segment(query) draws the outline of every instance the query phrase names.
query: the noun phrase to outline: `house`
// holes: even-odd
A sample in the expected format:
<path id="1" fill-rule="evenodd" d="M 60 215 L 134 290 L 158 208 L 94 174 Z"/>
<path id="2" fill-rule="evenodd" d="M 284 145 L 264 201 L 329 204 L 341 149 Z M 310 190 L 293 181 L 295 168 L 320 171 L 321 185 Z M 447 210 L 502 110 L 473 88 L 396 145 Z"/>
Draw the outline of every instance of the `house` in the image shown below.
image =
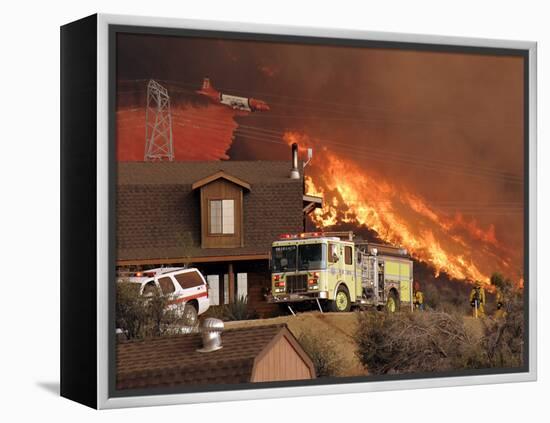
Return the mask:
<path id="1" fill-rule="evenodd" d="M 209 284 L 211 304 L 218 305 L 231 302 L 236 298 L 247 297 L 249 307 L 262 316 L 272 315 L 277 309 L 264 301 L 264 292 L 270 288 L 269 259 L 272 242 L 284 233 L 296 233 L 304 230 L 307 214 L 321 205 L 321 199 L 304 194 L 303 172 L 297 172 L 289 161 L 211 161 L 207 162 L 118 162 L 116 211 L 117 263 L 118 269 L 141 269 L 158 266 L 191 264 L 202 272 Z M 293 151 L 293 162 L 297 164 L 297 152 Z"/>
<path id="2" fill-rule="evenodd" d="M 215 351 L 201 352 L 202 342 L 200 333 L 157 338 L 117 344 L 117 367 L 116 385 L 117 389 L 128 389 L 170 387 L 181 385 L 230 384 L 313 379 L 317 376 L 311 359 L 285 325 L 265 325 L 226 330 L 221 334 L 222 348 Z"/>

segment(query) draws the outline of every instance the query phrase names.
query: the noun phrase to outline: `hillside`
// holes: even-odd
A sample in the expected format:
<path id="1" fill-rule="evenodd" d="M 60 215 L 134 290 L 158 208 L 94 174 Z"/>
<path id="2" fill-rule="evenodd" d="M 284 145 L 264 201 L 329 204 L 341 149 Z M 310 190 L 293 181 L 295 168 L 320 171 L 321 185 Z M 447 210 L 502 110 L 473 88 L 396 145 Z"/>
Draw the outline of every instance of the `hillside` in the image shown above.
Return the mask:
<path id="1" fill-rule="evenodd" d="M 358 322 L 365 319 L 359 319 L 359 312 L 342 313 L 322 313 L 315 311 L 267 319 L 227 322 L 225 324 L 227 329 L 240 327 L 255 326 L 285 323 L 297 339 L 304 333 L 320 339 L 322 345 L 328 345 L 335 350 L 338 358 L 338 367 L 335 376 L 364 376 L 370 374 L 362 364 L 358 356 L 356 339 Z M 478 345 L 484 334 L 483 320 L 467 316 L 463 316 L 463 327 L 468 335 L 472 345 Z M 377 321 L 382 321 L 384 314 L 372 311 L 364 313 L 362 317 L 373 318 Z M 426 313 L 416 316 L 422 320 L 428 320 L 437 319 L 440 313 Z M 457 322 L 458 327 L 462 327 L 462 323 Z M 401 316 L 406 319 L 407 312 Z"/>

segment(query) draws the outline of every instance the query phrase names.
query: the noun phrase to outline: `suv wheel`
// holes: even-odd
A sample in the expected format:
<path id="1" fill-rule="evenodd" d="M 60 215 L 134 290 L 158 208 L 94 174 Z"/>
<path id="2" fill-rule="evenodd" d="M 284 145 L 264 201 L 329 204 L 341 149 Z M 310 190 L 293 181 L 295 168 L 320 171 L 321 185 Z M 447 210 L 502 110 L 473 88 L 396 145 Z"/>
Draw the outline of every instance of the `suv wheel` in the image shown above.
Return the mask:
<path id="1" fill-rule="evenodd" d="M 184 325 L 193 327 L 197 324 L 198 320 L 198 313 L 196 308 L 191 304 L 186 304 L 183 311 L 183 315 Z"/>

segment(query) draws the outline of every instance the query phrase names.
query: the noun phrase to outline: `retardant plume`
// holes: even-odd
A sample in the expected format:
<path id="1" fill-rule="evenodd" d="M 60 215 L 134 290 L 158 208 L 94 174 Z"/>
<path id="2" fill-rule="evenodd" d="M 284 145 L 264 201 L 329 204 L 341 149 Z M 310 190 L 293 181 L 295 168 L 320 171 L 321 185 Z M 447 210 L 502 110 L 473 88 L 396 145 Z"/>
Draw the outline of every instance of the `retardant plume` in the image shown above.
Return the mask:
<path id="1" fill-rule="evenodd" d="M 229 109 L 215 106 L 199 107 L 188 103 L 172 107 L 173 125 L 173 138 L 175 158 L 179 161 L 195 161 L 229 159 L 227 152 L 231 145 L 234 131 L 238 126 L 234 119 L 236 113 Z M 120 109 L 117 113 L 116 133 L 117 137 L 117 160 L 122 161 L 142 161 L 144 157 L 145 131 L 145 107 Z"/>

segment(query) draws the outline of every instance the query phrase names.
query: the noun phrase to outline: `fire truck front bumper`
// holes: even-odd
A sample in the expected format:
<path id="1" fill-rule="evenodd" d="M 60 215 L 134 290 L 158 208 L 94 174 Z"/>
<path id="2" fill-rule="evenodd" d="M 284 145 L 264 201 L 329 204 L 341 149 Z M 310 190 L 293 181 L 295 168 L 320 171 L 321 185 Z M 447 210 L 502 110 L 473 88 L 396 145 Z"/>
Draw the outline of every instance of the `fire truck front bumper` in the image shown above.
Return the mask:
<path id="1" fill-rule="evenodd" d="M 328 298 L 328 294 L 327 291 L 315 291 L 317 292 L 305 293 L 288 293 L 273 295 L 272 294 L 266 295 L 266 299 L 268 303 L 281 303 L 296 302 Z"/>

